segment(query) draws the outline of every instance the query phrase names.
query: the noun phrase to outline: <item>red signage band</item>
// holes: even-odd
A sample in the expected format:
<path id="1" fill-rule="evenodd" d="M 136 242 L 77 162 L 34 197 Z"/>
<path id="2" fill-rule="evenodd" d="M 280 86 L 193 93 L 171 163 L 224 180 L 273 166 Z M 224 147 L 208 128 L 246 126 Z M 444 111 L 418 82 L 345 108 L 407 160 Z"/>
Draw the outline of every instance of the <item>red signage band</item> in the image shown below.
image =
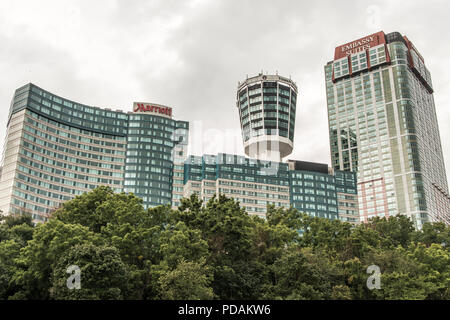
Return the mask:
<path id="1" fill-rule="evenodd" d="M 151 105 L 148 104 L 138 103 L 135 105 L 134 112 L 151 112 L 163 114 L 171 117 L 172 115 L 172 108 L 168 107 L 164 107 Z"/>
<path id="2" fill-rule="evenodd" d="M 337 60 L 355 53 L 363 51 L 375 46 L 386 43 L 385 35 L 383 31 L 379 32 L 342 45 L 335 48 L 334 60 Z"/>

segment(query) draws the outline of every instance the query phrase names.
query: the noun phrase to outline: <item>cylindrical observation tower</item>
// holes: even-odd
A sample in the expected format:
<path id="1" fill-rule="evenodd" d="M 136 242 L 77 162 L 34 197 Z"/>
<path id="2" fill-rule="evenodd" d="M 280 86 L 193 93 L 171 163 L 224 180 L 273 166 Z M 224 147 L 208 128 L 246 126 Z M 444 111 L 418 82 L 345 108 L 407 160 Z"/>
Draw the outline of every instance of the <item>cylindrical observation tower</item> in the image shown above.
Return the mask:
<path id="1" fill-rule="evenodd" d="M 239 83 L 237 93 L 237 100 L 236 104 L 239 111 L 241 127 L 245 151 L 246 155 L 252 158 L 271 161 L 280 161 L 291 153 L 293 149 L 297 92 L 297 86 L 291 79 L 276 75 L 268 75 L 261 74 L 251 78 L 247 78 L 243 83 Z"/>

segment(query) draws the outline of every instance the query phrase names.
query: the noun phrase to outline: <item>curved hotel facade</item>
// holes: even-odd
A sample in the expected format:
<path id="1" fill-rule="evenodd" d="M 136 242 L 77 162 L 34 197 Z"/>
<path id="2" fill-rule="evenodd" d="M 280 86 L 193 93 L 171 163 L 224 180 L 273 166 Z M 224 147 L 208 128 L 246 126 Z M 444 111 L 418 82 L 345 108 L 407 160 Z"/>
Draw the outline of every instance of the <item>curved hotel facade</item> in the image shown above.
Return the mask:
<path id="1" fill-rule="evenodd" d="M 85 105 L 60 97 L 30 83 L 16 90 L 10 109 L 0 183 L 0 209 L 4 213 L 24 211 L 31 212 L 36 221 L 45 221 L 49 213 L 63 202 L 100 185 L 110 186 L 116 191 L 132 192 L 143 199 L 145 207 L 172 203 L 174 183 L 183 182 L 183 173 L 179 174 L 175 177 L 174 163 L 183 162 L 186 157 L 189 123 L 172 119 L 172 108 L 156 104 L 134 103 L 133 112 L 114 111 Z"/>

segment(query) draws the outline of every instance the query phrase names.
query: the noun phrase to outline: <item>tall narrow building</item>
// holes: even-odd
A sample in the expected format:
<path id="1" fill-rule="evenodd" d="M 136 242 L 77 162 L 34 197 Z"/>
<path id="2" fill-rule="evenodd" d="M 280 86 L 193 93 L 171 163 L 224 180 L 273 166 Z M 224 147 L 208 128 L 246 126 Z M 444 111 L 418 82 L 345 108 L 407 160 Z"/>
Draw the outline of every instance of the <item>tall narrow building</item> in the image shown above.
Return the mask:
<path id="1" fill-rule="evenodd" d="M 410 217 L 418 229 L 426 222 L 443 221 L 449 224 L 448 188 L 433 94 L 433 89 L 430 73 L 425 66 L 424 59 L 408 38 L 397 32 L 386 34 L 381 31 L 335 48 L 334 60 L 327 63 L 325 69 L 331 156 L 332 166 L 335 170 L 353 171 L 357 172 L 359 215 L 360 221 L 364 222 L 375 216 L 384 217 L 400 214 Z"/>

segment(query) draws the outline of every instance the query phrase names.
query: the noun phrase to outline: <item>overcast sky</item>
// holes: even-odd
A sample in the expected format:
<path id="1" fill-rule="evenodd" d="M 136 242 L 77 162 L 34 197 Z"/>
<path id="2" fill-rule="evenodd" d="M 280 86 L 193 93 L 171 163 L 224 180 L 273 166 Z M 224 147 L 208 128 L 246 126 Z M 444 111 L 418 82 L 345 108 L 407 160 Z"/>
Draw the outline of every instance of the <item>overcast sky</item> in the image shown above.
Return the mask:
<path id="1" fill-rule="evenodd" d="M 153 102 L 172 106 L 175 118 L 189 121 L 204 133 L 195 135 L 196 145 L 193 154 L 225 152 L 243 154 L 242 142 L 218 142 L 207 137 L 228 136 L 230 132 L 239 132 L 239 121 L 235 98 L 237 83 L 262 71 L 290 77 L 296 82 L 299 89 L 294 147 L 291 159 L 330 163 L 325 87 L 323 66 L 333 58 L 334 47 L 381 30 L 386 32 L 399 31 L 410 39 L 422 54 L 431 73 L 435 91 L 434 95 L 448 177 L 450 173 L 450 71 L 450 44 L 447 33 L 450 27 L 448 1 L 301 1 L 165 0 L 159 1 L 145 0 L 34 1 L 0 0 L 0 140 L 3 148 L 8 110 L 15 89 L 30 82 L 63 97 L 92 106 L 131 111 L 133 101 Z"/>

